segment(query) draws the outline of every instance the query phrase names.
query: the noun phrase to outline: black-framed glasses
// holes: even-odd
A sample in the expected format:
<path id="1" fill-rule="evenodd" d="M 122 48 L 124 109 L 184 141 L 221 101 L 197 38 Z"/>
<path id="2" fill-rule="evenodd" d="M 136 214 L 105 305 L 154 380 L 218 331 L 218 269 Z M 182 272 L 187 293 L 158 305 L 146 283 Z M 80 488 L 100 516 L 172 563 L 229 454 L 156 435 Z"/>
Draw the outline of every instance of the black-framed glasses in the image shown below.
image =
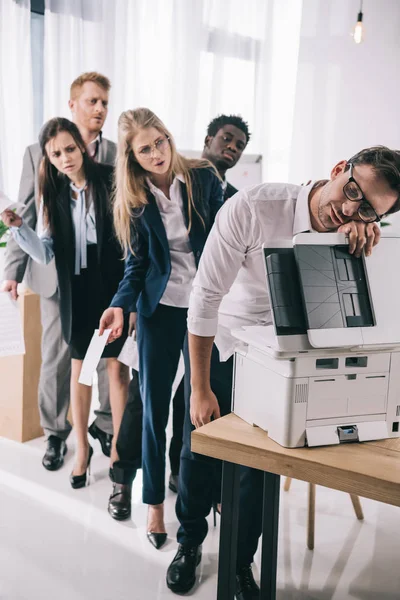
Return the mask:
<path id="1" fill-rule="evenodd" d="M 353 202 L 360 202 L 360 205 L 357 210 L 358 215 L 362 221 L 369 223 L 376 222 L 380 222 L 383 215 L 379 216 L 373 207 L 366 199 L 359 185 L 353 177 L 353 163 L 348 163 L 350 169 L 348 182 L 343 186 L 343 191 L 347 199 Z"/>

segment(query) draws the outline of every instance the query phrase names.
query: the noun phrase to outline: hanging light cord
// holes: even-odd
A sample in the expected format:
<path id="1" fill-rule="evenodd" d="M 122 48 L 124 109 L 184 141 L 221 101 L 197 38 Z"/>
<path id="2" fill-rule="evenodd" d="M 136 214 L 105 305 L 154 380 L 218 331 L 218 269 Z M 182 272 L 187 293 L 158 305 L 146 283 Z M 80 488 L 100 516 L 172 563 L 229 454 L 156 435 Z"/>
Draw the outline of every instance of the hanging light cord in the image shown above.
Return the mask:
<path id="1" fill-rule="evenodd" d="M 360 22 L 362 22 L 363 18 L 363 0 L 360 0 L 360 9 L 358 15 L 357 21 Z"/>

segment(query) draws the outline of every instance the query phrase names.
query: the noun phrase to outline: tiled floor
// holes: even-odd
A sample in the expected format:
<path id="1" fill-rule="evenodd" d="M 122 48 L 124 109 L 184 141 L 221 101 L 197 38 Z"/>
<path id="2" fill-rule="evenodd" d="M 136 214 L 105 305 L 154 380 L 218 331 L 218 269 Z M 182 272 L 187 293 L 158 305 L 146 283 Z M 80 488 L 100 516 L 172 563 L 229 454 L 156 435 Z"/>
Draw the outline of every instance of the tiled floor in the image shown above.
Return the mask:
<path id="1" fill-rule="evenodd" d="M 136 480 L 133 492 L 133 519 L 122 523 L 111 520 L 106 510 L 110 484 L 107 476 L 108 464 L 96 441 L 92 467 L 91 485 L 81 490 L 72 490 L 67 479 L 72 466 L 74 441 L 71 435 L 65 466 L 59 472 L 49 473 L 40 465 L 44 446 L 42 438 L 22 445 L 0 438 L 0 600 L 161 600 L 175 596 L 165 586 L 165 571 L 176 550 L 175 536 L 177 525 L 174 510 L 175 495 L 168 491 L 166 506 L 166 517 L 169 540 L 161 551 L 156 551 L 146 539 L 146 509 L 141 503 L 140 477 Z M 349 497 L 343 493 L 317 488 L 316 544 L 313 552 L 306 549 L 307 484 L 295 480 L 289 493 L 282 491 L 278 575 L 278 600 L 394 600 L 400 598 L 400 513 L 398 509 L 366 500 L 362 501 L 365 517 L 364 523 L 356 520 Z M 200 600 L 216 599 L 218 528 L 214 529 L 210 520 L 210 532 L 204 546 L 204 557 L 199 573 L 199 582 L 191 594 Z"/>

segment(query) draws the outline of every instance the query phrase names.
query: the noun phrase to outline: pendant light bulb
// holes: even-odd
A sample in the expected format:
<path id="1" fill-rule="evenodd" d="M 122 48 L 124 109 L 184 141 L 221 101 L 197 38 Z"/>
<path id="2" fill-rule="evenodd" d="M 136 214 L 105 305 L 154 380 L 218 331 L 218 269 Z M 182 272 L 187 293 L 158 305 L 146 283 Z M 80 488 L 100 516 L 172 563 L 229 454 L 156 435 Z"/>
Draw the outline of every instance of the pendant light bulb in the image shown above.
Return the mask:
<path id="1" fill-rule="evenodd" d="M 363 40 L 364 34 L 363 19 L 362 4 L 362 0 L 361 1 L 360 10 L 359 10 L 357 18 L 357 22 L 355 26 L 353 34 L 353 38 L 356 44 L 360 44 Z"/>

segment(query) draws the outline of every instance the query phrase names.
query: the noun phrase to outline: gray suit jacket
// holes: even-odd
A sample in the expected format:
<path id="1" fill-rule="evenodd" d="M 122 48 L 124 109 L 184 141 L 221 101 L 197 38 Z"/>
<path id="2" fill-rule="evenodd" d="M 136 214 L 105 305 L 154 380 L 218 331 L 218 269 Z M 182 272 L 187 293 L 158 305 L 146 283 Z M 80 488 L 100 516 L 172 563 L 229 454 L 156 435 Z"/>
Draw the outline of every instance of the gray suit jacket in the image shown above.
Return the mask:
<path id="1" fill-rule="evenodd" d="M 4 280 L 15 280 L 20 282 L 25 278 L 26 285 L 34 292 L 47 298 L 53 297 L 57 289 L 57 275 L 54 258 L 48 265 L 42 265 L 35 262 L 27 255 L 11 237 L 8 242 L 5 256 L 4 275 Z M 37 221 L 39 167 L 41 159 L 40 145 L 37 143 L 27 147 L 24 156 L 18 199 L 26 207 L 22 214 L 24 221 L 35 230 Z M 116 155 L 116 143 L 103 138 L 99 149 L 98 162 L 114 166 Z"/>

